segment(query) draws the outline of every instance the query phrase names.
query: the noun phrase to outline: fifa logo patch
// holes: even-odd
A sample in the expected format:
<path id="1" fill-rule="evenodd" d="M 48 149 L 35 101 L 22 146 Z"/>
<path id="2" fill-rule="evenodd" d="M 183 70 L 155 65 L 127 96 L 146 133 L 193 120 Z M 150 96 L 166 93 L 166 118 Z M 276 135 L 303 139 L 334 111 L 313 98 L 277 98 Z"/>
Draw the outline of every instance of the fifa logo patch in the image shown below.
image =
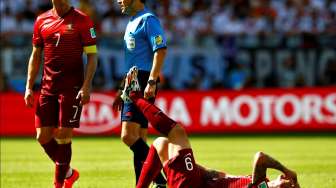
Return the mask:
<path id="1" fill-rule="evenodd" d="M 135 47 L 135 38 L 130 36 L 127 38 L 127 47 L 129 50 L 133 50 Z"/>
<path id="2" fill-rule="evenodd" d="M 96 34 L 94 28 L 90 28 L 90 32 L 91 38 L 96 38 Z"/>
<path id="3" fill-rule="evenodd" d="M 73 29 L 73 25 L 72 24 L 68 24 L 67 26 L 67 30 L 70 31 L 74 30 Z"/>
<path id="4" fill-rule="evenodd" d="M 157 35 L 159 36 L 155 36 L 154 40 L 155 38 L 155 44 L 157 45 L 161 45 L 163 43 L 163 39 L 161 35 Z"/>

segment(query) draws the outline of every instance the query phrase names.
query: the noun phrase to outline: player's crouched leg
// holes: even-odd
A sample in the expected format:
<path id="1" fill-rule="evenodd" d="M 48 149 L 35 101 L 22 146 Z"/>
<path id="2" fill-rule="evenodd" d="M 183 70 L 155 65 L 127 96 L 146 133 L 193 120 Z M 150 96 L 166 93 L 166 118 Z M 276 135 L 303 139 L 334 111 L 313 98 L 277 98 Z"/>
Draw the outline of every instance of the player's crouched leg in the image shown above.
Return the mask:
<path id="1" fill-rule="evenodd" d="M 181 147 L 180 149 L 190 148 L 191 146 L 189 141 L 188 138 L 187 134 L 185 130 L 180 124 L 175 124 L 177 125 L 173 127 L 169 133 L 168 136 L 169 141 L 173 144 Z"/>
<path id="2" fill-rule="evenodd" d="M 137 188 L 140 188 L 149 187 L 150 184 L 154 179 L 160 172 L 163 167 L 162 165 L 167 159 L 168 161 L 168 143 L 169 143 L 168 139 L 163 137 L 159 137 L 154 141 L 149 150 L 146 160 L 143 164 L 143 166 L 139 180 L 137 184 Z M 165 185 L 159 184 L 154 183 L 153 186 L 157 188 L 162 187 L 166 187 Z"/>
<path id="3" fill-rule="evenodd" d="M 153 145 L 157 152 L 159 156 L 162 163 L 163 163 L 168 160 L 168 146 L 169 142 L 168 138 L 164 137 L 159 137 L 155 139 L 152 145 Z"/>

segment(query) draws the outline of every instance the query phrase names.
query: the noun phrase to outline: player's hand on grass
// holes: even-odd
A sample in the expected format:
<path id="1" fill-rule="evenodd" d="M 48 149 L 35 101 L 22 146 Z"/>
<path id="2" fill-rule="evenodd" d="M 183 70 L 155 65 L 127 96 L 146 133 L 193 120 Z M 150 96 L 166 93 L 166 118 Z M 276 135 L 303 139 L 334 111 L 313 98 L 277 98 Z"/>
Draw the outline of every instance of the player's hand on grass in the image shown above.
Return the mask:
<path id="1" fill-rule="evenodd" d="M 25 102 L 25 104 L 28 108 L 32 108 L 34 105 L 34 99 L 33 90 L 31 89 L 26 89 L 24 98 Z"/>
<path id="2" fill-rule="evenodd" d="M 90 98 L 90 89 L 85 87 L 82 87 L 79 91 L 76 97 L 76 99 L 79 99 L 80 100 L 80 104 L 83 105 L 87 104 L 88 102 L 89 104 Z"/>
<path id="3" fill-rule="evenodd" d="M 145 99 L 149 99 L 155 97 L 155 95 L 156 85 L 152 85 L 148 84 L 147 85 L 144 91 L 144 97 Z"/>

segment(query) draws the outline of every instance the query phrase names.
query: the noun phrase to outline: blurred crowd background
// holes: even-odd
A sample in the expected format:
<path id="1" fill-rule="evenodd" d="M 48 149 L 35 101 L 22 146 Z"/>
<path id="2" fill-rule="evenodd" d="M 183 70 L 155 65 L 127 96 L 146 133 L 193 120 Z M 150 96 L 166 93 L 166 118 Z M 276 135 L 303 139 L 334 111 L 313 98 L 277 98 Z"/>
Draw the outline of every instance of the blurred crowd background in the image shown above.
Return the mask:
<path id="1" fill-rule="evenodd" d="M 336 85 L 336 0 L 146 0 L 146 6 L 158 15 L 167 35 L 169 53 L 166 61 L 161 80 L 161 88 L 166 89 L 238 89 L 254 87 L 292 87 L 315 86 L 327 86 Z M 24 88 L 28 61 L 31 49 L 32 30 L 35 18 L 41 13 L 51 8 L 51 0 L 0 0 L 1 32 L 0 91 L 14 91 L 23 92 Z M 124 71 L 122 64 L 123 50 L 123 33 L 129 18 L 121 14 L 116 0 L 71 0 L 74 7 L 79 9 L 86 13 L 94 20 L 98 38 L 99 56 L 99 65 L 94 82 L 94 89 L 101 91 L 116 89 Z M 36 81 L 36 89 L 40 81 Z"/>

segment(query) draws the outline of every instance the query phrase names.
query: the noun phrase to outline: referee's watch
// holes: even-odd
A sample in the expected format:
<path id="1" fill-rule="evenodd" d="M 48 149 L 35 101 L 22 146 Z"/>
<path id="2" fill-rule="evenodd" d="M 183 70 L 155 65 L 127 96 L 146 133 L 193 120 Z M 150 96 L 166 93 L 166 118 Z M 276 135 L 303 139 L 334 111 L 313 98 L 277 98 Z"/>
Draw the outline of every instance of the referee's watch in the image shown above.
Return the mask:
<path id="1" fill-rule="evenodd" d="M 156 85 L 156 80 L 152 79 L 150 79 L 146 82 L 151 86 Z"/>

